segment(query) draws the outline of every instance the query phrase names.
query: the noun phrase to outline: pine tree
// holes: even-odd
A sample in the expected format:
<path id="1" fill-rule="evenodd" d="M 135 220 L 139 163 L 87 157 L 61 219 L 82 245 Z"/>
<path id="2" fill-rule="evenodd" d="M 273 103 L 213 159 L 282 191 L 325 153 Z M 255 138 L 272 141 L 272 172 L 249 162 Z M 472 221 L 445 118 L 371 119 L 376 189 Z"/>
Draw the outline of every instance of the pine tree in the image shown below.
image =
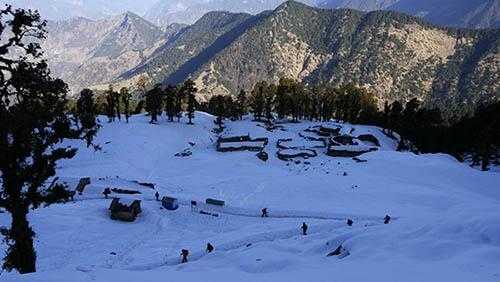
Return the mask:
<path id="1" fill-rule="evenodd" d="M 177 111 L 176 102 L 177 90 L 175 86 L 168 85 L 165 90 L 165 111 L 169 121 L 172 122 L 174 121 L 174 117 L 175 117 L 180 113 Z"/>
<path id="2" fill-rule="evenodd" d="M 237 97 L 237 102 L 239 119 L 242 120 L 244 115 L 247 113 L 247 96 L 246 92 L 242 89 L 239 93 Z"/>
<path id="3" fill-rule="evenodd" d="M 181 91 L 186 98 L 187 100 L 186 116 L 188 117 L 188 124 L 192 125 L 193 124 L 192 120 L 194 119 L 194 114 L 196 110 L 196 105 L 197 103 L 195 95 L 198 90 L 195 86 L 195 84 L 192 80 L 188 79 L 189 80 L 186 80 L 181 88 Z"/>
<path id="4" fill-rule="evenodd" d="M 83 89 L 80 94 L 79 98 L 76 105 L 76 113 L 77 117 L 80 122 L 83 133 L 83 137 L 87 142 L 87 147 L 89 147 L 92 143 L 93 138 L 96 134 L 99 127 L 97 123 L 97 119 L 98 111 L 96 103 L 95 103 L 92 90 L 88 89 Z"/>
<path id="5" fill-rule="evenodd" d="M 252 112 L 254 116 L 254 120 L 261 121 L 264 110 L 265 98 L 265 94 L 264 90 L 267 86 L 267 83 L 263 82 L 258 82 L 254 87 L 251 94 L 250 101 L 250 105 L 252 109 Z"/>
<path id="6" fill-rule="evenodd" d="M 130 105 L 131 95 L 127 87 L 122 87 L 120 90 L 120 94 L 124 107 L 124 112 L 127 124 L 128 122 L 129 124 L 130 112 Z"/>
<path id="7" fill-rule="evenodd" d="M 274 103 L 276 91 L 275 90 L 275 86 L 271 84 L 272 85 L 267 85 L 267 87 L 263 87 L 264 95 L 264 111 L 267 122 L 271 122 L 273 118 Z"/>
<path id="8" fill-rule="evenodd" d="M 116 111 L 115 101 L 116 103 L 114 90 L 112 85 L 109 85 L 109 87 L 107 91 L 106 92 L 106 100 L 107 104 L 106 105 L 106 114 L 108 118 L 108 123 L 114 122 L 115 120 L 116 114 L 115 109 Z"/>
<path id="9" fill-rule="evenodd" d="M 398 101 L 394 101 L 391 105 L 390 107 L 389 116 L 389 121 L 390 121 L 389 125 L 389 129 L 391 134 L 395 131 L 399 131 L 401 122 L 401 117 L 403 109 L 402 103 Z"/>
<path id="10" fill-rule="evenodd" d="M 162 109 L 162 100 L 163 98 L 161 86 L 160 84 L 156 84 L 154 88 L 146 92 L 146 110 L 149 114 L 151 118 L 150 123 L 153 124 L 158 122 L 158 115 L 161 115 Z"/>
<path id="11" fill-rule="evenodd" d="M 38 208 L 46 199 L 43 192 L 43 183 L 55 174 L 57 160 L 74 158 L 76 149 L 59 145 L 62 140 L 67 139 L 90 140 L 91 136 L 84 136 L 94 129 L 86 126 L 92 123 L 88 120 L 79 122 L 84 126 L 77 126 L 78 121 L 70 117 L 66 111 L 68 102 L 67 98 L 68 86 L 61 80 L 52 78 L 46 62 L 42 58 L 39 42 L 45 38 L 46 23 L 41 20 L 38 12 L 30 10 L 14 9 L 8 4 L 0 13 L 0 36 L 3 40 L 0 44 L 0 155 L 0 176 L 2 180 L 0 195 L 0 200 L 11 216 L 10 228 L 3 231 L 8 248 L 4 260 L 3 268 L 9 271 L 15 269 L 22 273 L 36 272 L 36 254 L 33 242 L 34 232 L 29 223 L 27 217 L 29 210 Z"/>
<path id="12" fill-rule="evenodd" d="M 121 106 L 120 108 L 121 97 L 120 92 L 113 91 L 113 96 L 115 109 L 116 115 L 117 116 L 119 121 L 121 121 Z"/>
<path id="13" fill-rule="evenodd" d="M 276 92 L 276 97 L 275 101 L 276 105 L 276 110 L 278 117 L 278 119 L 283 119 L 288 115 L 290 111 L 289 106 L 290 108 L 291 104 L 290 98 L 292 94 L 292 89 L 294 81 L 290 79 L 282 78 L 281 78 L 277 87 Z"/>
<path id="14" fill-rule="evenodd" d="M 183 108 L 183 102 L 185 98 L 185 96 L 181 88 L 177 88 L 176 93 L 175 107 L 175 111 L 178 123 L 179 123 L 182 116 Z"/>
<path id="15" fill-rule="evenodd" d="M 214 113 L 216 116 L 216 123 L 219 127 L 220 130 L 224 129 L 223 128 L 223 120 L 226 114 L 225 100 L 223 95 L 217 95 L 212 98 L 213 100 Z"/>

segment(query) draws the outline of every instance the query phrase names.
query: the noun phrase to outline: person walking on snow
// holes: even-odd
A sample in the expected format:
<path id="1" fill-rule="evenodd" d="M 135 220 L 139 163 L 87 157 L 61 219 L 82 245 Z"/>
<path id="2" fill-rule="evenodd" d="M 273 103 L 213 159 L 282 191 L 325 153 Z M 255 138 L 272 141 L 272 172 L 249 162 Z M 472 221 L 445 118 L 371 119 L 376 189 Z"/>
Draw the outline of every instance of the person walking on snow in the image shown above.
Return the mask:
<path id="1" fill-rule="evenodd" d="M 181 253 L 182 258 L 181 263 L 187 263 L 188 261 L 187 256 L 188 258 L 189 252 L 189 251 L 185 249 L 183 249 L 182 248 Z"/>
<path id="2" fill-rule="evenodd" d="M 352 221 L 354 220 L 348 219 L 347 221 L 347 225 L 350 226 L 352 226 L 354 222 Z"/>
<path id="3" fill-rule="evenodd" d="M 159 196 L 160 196 L 157 190 L 155 194 L 156 201 L 159 201 Z"/>
<path id="4" fill-rule="evenodd" d="M 264 217 L 262 218 L 267 217 L 268 217 L 268 215 L 267 208 L 263 208 L 262 210 L 262 214 L 261 217 Z"/>
<path id="5" fill-rule="evenodd" d="M 391 219 L 392 218 L 388 215 L 387 214 L 384 218 L 384 224 L 389 224 Z"/>
<path id="6" fill-rule="evenodd" d="M 213 245 L 212 245 L 209 243 L 207 243 L 207 245 L 206 249 L 207 253 L 212 253 L 210 252 L 214 251 L 214 249 Z"/>
<path id="7" fill-rule="evenodd" d="M 306 235 L 307 235 L 308 226 L 307 225 L 304 221 L 301 228 L 303 232 L 304 237 Z"/>

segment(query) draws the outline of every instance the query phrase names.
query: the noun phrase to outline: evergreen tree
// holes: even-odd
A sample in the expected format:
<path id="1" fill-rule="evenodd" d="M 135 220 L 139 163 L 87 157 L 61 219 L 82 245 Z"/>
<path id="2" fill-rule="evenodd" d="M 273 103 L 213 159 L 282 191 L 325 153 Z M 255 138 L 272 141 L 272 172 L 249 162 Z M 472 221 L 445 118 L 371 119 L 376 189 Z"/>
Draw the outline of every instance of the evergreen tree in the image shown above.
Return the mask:
<path id="1" fill-rule="evenodd" d="M 121 121 L 121 106 L 120 108 L 121 97 L 120 92 L 113 91 L 113 96 L 115 109 L 116 115 L 117 116 L 119 121 Z"/>
<path id="2" fill-rule="evenodd" d="M 274 99 L 274 95 L 275 93 L 268 87 L 269 88 L 264 88 L 264 98 L 265 96 L 264 103 L 264 109 L 265 115 L 267 122 L 271 122 L 273 118 L 273 111 Z"/>
<path id="3" fill-rule="evenodd" d="M 151 124 L 159 122 L 158 121 L 158 115 L 161 115 L 162 109 L 162 98 L 163 100 L 161 85 L 157 83 L 154 88 L 146 92 L 146 103 L 145 101 L 146 110 L 149 114 L 151 118 L 150 122 Z"/>
<path id="4" fill-rule="evenodd" d="M 188 79 L 184 83 L 181 88 L 181 91 L 186 98 L 187 100 L 186 116 L 188 117 L 188 124 L 192 125 L 193 124 L 192 120 L 194 119 L 194 114 L 196 110 L 196 105 L 197 103 L 195 95 L 198 90 L 195 86 L 195 84 L 192 80 Z"/>
<path id="5" fill-rule="evenodd" d="M 0 12 L 0 37 L 3 39 L 0 44 L 0 156 L 0 176 L 2 180 L 0 194 L 0 201 L 11 216 L 10 228 L 3 232 L 8 247 L 4 261 L 3 268 L 9 271 L 15 269 L 22 273 L 36 272 L 36 254 L 33 242 L 34 232 L 29 223 L 27 217 L 29 210 L 38 208 L 46 199 L 43 192 L 43 183 L 55 174 L 57 160 L 72 158 L 76 153 L 76 149 L 59 145 L 63 139 L 91 139 L 91 136 L 84 137 L 94 129 L 87 127 L 89 120 L 81 122 L 83 126 L 79 127 L 66 111 L 68 86 L 61 80 L 52 78 L 46 62 L 42 58 L 39 42 L 45 38 L 46 23 L 41 20 L 38 12 L 30 10 L 14 9 L 8 4 Z"/>
<path id="6" fill-rule="evenodd" d="M 84 138 L 87 142 L 87 148 L 91 145 L 93 138 L 96 134 L 99 127 L 96 120 L 98 113 L 97 105 L 95 103 L 92 90 L 88 89 L 83 89 L 80 94 L 79 98 L 76 105 L 76 115 L 80 123 Z"/>
<path id="7" fill-rule="evenodd" d="M 106 93 L 106 114 L 108 118 L 108 123 L 114 122 L 115 121 L 116 113 L 115 111 L 116 109 L 115 101 L 116 103 L 115 97 L 115 93 L 113 88 L 112 85 L 109 85 L 109 87 Z"/>
<path id="8" fill-rule="evenodd" d="M 225 100 L 223 95 L 216 95 L 210 100 L 213 100 L 213 107 L 214 113 L 216 116 L 216 123 L 221 131 L 223 128 L 223 120 L 226 114 Z"/>
<path id="9" fill-rule="evenodd" d="M 276 112 L 279 119 L 283 119 L 289 114 L 290 110 L 289 107 L 293 104 L 290 100 L 293 93 L 292 93 L 295 81 L 285 78 L 281 78 L 277 87 L 276 92 L 276 97 L 275 101 L 276 105 Z"/>
<path id="10" fill-rule="evenodd" d="M 267 88 L 267 83 L 265 82 L 258 82 L 254 87 L 251 94 L 250 101 L 250 105 L 252 109 L 252 112 L 254 116 L 254 120 L 261 121 L 264 110 L 265 100 L 265 88 Z"/>
<path id="11" fill-rule="evenodd" d="M 382 122 L 383 123 L 384 131 L 386 131 L 390 126 L 390 106 L 388 102 L 389 101 L 385 101 L 384 103 L 383 114 L 382 113 L 383 117 Z"/>
<path id="12" fill-rule="evenodd" d="M 399 131 L 401 122 L 401 117 L 403 109 L 402 103 L 398 101 L 394 101 L 391 105 L 390 107 L 389 116 L 389 129 L 391 134 L 395 131 Z"/>
<path id="13" fill-rule="evenodd" d="M 120 94 L 124 107 L 124 112 L 127 124 L 128 122 L 129 124 L 130 112 L 130 106 L 131 94 L 128 89 L 127 87 L 122 87 L 120 90 Z"/>
<path id="14" fill-rule="evenodd" d="M 169 121 L 172 122 L 174 121 L 174 117 L 178 116 L 179 112 L 176 106 L 176 101 L 177 91 L 176 87 L 172 86 L 173 85 L 168 85 L 165 90 L 165 111 Z"/>
<path id="15" fill-rule="evenodd" d="M 176 93 L 175 107 L 175 111 L 178 123 L 179 123 L 182 116 L 183 108 L 183 102 L 185 98 L 184 92 L 183 92 L 181 88 L 177 88 Z"/>
<path id="16" fill-rule="evenodd" d="M 237 103 L 239 119 L 242 120 L 244 115 L 247 113 L 247 95 L 245 91 L 243 90 L 241 90 L 238 95 L 237 98 Z"/>

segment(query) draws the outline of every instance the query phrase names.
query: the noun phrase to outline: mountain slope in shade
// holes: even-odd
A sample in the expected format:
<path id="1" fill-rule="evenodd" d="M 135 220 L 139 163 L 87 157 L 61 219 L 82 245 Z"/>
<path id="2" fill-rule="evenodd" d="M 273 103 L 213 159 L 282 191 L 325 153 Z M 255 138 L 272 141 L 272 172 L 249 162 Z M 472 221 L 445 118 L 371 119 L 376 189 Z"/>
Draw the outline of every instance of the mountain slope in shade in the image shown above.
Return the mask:
<path id="1" fill-rule="evenodd" d="M 348 83 L 354 83 L 376 94 L 380 102 L 417 97 L 433 105 L 440 105 L 444 108 L 456 107 L 461 109 L 464 103 L 473 106 L 482 101 L 499 98 L 500 70 L 500 56 L 498 52 L 500 35 L 498 30 L 486 31 L 473 31 L 444 29 L 427 24 L 419 19 L 401 14 L 383 11 L 364 13 L 352 10 L 324 10 L 309 7 L 299 3 L 290 1 L 282 5 L 272 13 L 259 15 L 253 24 L 237 37 L 230 38 L 226 35 L 221 37 L 232 39 L 230 43 L 224 41 L 223 48 L 217 48 L 219 43 L 214 42 L 207 49 L 215 51 L 187 61 L 169 76 L 163 77 L 164 83 L 176 83 L 188 78 L 194 79 L 204 99 L 216 94 L 236 94 L 240 88 L 250 90 L 258 80 L 277 82 L 281 77 L 289 77 L 311 84 L 328 82 L 336 85 Z M 160 81 L 161 76 L 154 77 L 160 70 L 156 69 L 149 73 L 153 80 Z"/>
<path id="2" fill-rule="evenodd" d="M 423 17 L 426 20 L 439 25 L 475 28 L 500 27 L 500 0 L 415 0 L 400 0 L 389 8 L 389 9 Z"/>
<path id="3" fill-rule="evenodd" d="M 135 14 L 129 12 L 107 20 L 95 21 L 83 18 L 79 18 L 60 22 L 50 22 L 48 28 L 48 37 L 43 46 L 51 68 L 55 75 L 64 79 L 73 91 L 78 91 L 84 87 L 109 82 L 125 71 L 136 66 L 156 48 L 162 44 L 167 38 L 166 34 L 160 29 Z"/>
<path id="4" fill-rule="evenodd" d="M 178 34 L 155 51 L 150 57 L 137 67 L 127 72 L 120 77 L 123 79 L 129 79 L 146 72 L 153 81 L 161 82 L 165 77 L 169 77 L 175 71 L 188 61 L 196 57 L 225 34 L 233 34 L 239 32 L 234 28 L 240 28 L 246 24 L 249 19 L 255 18 L 248 14 L 240 13 L 236 14 L 225 12 L 209 12 L 193 25 L 183 28 Z M 232 41 L 228 40 L 229 44 Z"/>

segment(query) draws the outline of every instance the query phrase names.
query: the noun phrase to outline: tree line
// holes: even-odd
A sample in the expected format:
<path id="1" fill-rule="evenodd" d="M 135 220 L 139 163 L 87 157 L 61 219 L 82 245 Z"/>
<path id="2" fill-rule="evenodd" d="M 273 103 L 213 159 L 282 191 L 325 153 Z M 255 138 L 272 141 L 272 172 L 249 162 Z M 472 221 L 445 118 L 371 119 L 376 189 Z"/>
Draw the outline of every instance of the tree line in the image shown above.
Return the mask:
<path id="1" fill-rule="evenodd" d="M 180 121 L 184 113 L 188 120 L 188 124 L 193 124 L 194 114 L 199 105 L 196 99 L 197 90 L 195 84 L 192 80 L 186 80 L 183 84 L 176 86 L 169 86 L 163 88 L 161 84 L 157 84 L 148 90 L 146 86 L 138 87 L 139 91 L 139 95 L 134 97 L 131 91 L 126 87 L 122 87 L 118 92 L 114 89 L 113 85 L 109 85 L 108 89 L 101 93 L 96 93 L 89 89 L 82 90 L 76 103 L 70 107 L 73 113 L 78 116 L 82 116 L 87 110 L 107 117 L 109 122 L 121 121 L 122 116 L 128 124 L 130 116 L 134 114 L 139 114 L 145 111 L 150 117 L 150 123 L 157 123 L 159 117 L 165 113 L 168 121 Z M 85 108 L 79 107 L 81 101 L 85 96 L 87 100 Z"/>
<path id="2" fill-rule="evenodd" d="M 396 139 L 395 132 L 399 135 L 398 150 L 408 150 L 418 153 L 447 153 L 452 155 L 462 162 L 469 157 L 474 166 L 480 165 L 483 170 L 487 170 L 492 163 L 499 165 L 500 155 L 500 102 L 495 102 L 479 106 L 474 114 L 455 119 L 444 119 L 440 109 L 424 107 L 422 103 L 416 97 L 407 102 L 395 101 L 391 103 L 385 103 L 383 107 L 379 109 L 377 98 L 372 94 L 363 89 L 350 84 L 338 87 L 325 84 L 308 87 L 301 83 L 292 79 L 282 78 L 276 85 L 265 81 L 257 82 L 248 95 L 242 90 L 236 97 L 216 95 L 211 98 L 208 103 L 199 106 L 216 116 L 216 123 L 222 128 L 223 120 L 229 118 L 236 120 L 248 113 L 252 113 L 255 120 L 269 122 L 276 120 L 297 122 L 301 120 L 318 121 L 338 120 L 355 124 L 375 125 L 381 127 L 386 135 Z"/>
<path id="3" fill-rule="evenodd" d="M 271 122 L 276 120 L 298 122 L 302 120 L 317 121 L 325 121 L 336 120 L 356 124 L 376 125 L 383 128 L 385 134 L 393 138 L 399 137 L 398 150 L 408 150 L 418 153 L 449 153 L 461 161 L 469 159 L 473 165 L 480 165 L 483 170 L 487 170 L 491 164 L 499 162 L 499 127 L 499 101 L 479 106 L 474 114 L 464 116 L 458 119 L 444 119 L 440 108 L 427 108 L 416 98 L 406 102 L 397 101 L 386 103 L 380 108 L 376 96 L 362 88 L 349 84 L 337 87 L 327 84 L 308 86 L 290 78 L 283 78 L 276 84 L 263 81 L 257 82 L 249 93 L 242 89 L 236 96 L 228 95 L 214 95 L 206 102 L 198 103 L 196 97 L 197 90 L 193 81 L 189 80 L 180 85 L 163 87 L 159 84 L 149 90 L 145 89 L 133 113 L 140 113 L 143 109 L 149 114 L 151 123 L 157 123 L 160 116 L 164 113 L 168 121 L 180 120 L 184 112 L 188 120 L 188 124 L 192 124 L 195 110 L 205 111 L 216 116 L 215 122 L 222 131 L 224 119 L 241 120 L 246 114 L 251 113 L 256 121 Z M 130 95 L 125 87 L 116 93 L 111 86 L 105 94 L 106 102 L 100 108 L 104 109 L 110 122 L 120 118 L 120 100 L 127 122 L 130 115 Z"/>

